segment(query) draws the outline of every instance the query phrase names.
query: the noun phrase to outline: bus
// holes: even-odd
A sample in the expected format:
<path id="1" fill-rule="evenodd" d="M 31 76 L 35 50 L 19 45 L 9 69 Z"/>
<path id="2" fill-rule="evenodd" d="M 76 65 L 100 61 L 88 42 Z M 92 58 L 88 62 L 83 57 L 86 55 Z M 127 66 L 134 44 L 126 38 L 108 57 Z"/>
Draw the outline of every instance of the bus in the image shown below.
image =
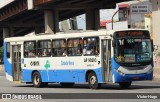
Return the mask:
<path id="1" fill-rule="evenodd" d="M 126 88 L 130 87 L 133 81 L 153 80 L 153 49 L 152 42 L 149 31 L 140 29 L 137 30 L 133 29 L 128 29 L 126 30 L 119 30 L 105 31 L 101 30 L 97 31 L 90 31 L 78 33 L 73 33 L 67 34 L 63 33 L 51 34 L 41 34 L 19 37 L 4 38 L 4 63 L 6 79 L 18 83 L 22 83 L 33 84 L 37 88 L 46 86 L 50 83 L 60 83 L 61 86 L 66 87 L 70 87 L 77 83 L 87 83 L 91 89 L 95 89 L 100 88 L 101 84 L 108 83 L 118 83 L 121 88 Z"/>

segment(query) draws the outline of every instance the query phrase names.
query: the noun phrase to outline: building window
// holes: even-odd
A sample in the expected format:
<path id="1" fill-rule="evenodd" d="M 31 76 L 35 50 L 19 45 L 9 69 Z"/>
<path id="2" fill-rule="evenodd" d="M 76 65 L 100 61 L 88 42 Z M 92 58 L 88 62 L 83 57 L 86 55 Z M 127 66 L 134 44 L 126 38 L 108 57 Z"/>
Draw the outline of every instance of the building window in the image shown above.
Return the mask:
<path id="1" fill-rule="evenodd" d="M 119 13 L 119 21 L 126 21 L 128 17 L 128 8 L 120 8 Z"/>
<path id="2" fill-rule="evenodd" d="M 80 38 L 75 38 L 73 39 L 68 39 L 67 42 L 67 48 L 68 56 L 81 56 L 82 54 L 82 39 Z"/>
<path id="3" fill-rule="evenodd" d="M 62 39 L 58 40 L 53 40 L 52 43 L 53 47 L 52 48 L 52 55 L 53 57 L 66 56 L 67 52 L 66 51 L 66 40 L 65 39 Z"/>
<path id="4" fill-rule="evenodd" d="M 6 43 L 6 54 L 7 58 L 10 58 L 10 43 Z"/>
<path id="5" fill-rule="evenodd" d="M 97 37 L 92 37 L 90 38 L 84 38 L 83 41 L 83 54 L 86 55 L 98 55 L 99 53 L 99 38 Z"/>
<path id="6" fill-rule="evenodd" d="M 28 42 L 24 42 L 24 57 L 27 58 L 36 57 L 36 41 L 26 41 Z"/>
<path id="7" fill-rule="evenodd" d="M 51 55 L 51 41 L 49 40 L 45 40 L 41 41 L 38 41 L 37 45 L 38 44 L 37 56 L 40 57 L 50 57 Z"/>

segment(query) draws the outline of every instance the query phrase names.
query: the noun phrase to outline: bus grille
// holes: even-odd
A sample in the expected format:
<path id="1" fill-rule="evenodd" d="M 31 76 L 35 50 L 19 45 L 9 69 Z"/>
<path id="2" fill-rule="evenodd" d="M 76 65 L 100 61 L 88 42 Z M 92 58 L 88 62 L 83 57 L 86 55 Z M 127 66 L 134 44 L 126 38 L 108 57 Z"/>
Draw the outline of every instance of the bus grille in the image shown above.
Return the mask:
<path id="1" fill-rule="evenodd" d="M 137 66 L 135 67 L 124 67 L 125 69 L 130 70 L 142 70 L 146 68 L 148 66 Z"/>

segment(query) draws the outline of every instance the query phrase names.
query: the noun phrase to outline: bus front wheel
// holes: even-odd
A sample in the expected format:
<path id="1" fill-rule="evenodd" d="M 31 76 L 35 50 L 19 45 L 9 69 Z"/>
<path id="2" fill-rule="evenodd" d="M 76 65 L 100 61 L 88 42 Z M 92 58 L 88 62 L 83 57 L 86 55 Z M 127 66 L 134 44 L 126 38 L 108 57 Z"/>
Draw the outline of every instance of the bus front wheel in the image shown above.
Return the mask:
<path id="1" fill-rule="evenodd" d="M 120 82 L 119 85 L 121 88 L 125 89 L 130 87 L 131 86 L 131 82 Z"/>
<path id="2" fill-rule="evenodd" d="M 91 72 L 88 76 L 88 82 L 89 86 L 91 89 L 95 89 L 100 88 L 101 84 L 98 83 L 98 81 L 97 77 L 95 73 Z"/>
<path id="3" fill-rule="evenodd" d="M 32 78 L 32 82 L 34 86 L 34 87 L 38 88 L 43 87 L 48 85 L 48 83 L 42 83 L 42 80 L 39 72 L 34 72 Z"/>

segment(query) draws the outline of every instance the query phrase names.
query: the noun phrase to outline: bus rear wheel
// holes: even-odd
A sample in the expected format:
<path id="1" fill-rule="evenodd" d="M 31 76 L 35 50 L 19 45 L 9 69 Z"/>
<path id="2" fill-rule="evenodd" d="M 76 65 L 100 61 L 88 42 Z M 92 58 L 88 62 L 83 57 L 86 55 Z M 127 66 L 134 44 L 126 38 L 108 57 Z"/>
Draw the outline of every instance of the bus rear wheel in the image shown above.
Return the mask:
<path id="1" fill-rule="evenodd" d="M 88 76 L 88 82 L 89 86 L 91 89 L 95 89 L 100 88 L 101 84 L 98 83 L 98 80 L 96 74 L 93 72 L 91 72 Z"/>
<path id="2" fill-rule="evenodd" d="M 126 89 L 130 87 L 132 82 L 120 82 L 119 85 L 121 88 Z"/>
<path id="3" fill-rule="evenodd" d="M 34 86 L 34 87 L 38 88 L 43 87 L 48 85 L 48 83 L 43 83 L 39 72 L 34 72 L 32 78 L 32 82 Z"/>

